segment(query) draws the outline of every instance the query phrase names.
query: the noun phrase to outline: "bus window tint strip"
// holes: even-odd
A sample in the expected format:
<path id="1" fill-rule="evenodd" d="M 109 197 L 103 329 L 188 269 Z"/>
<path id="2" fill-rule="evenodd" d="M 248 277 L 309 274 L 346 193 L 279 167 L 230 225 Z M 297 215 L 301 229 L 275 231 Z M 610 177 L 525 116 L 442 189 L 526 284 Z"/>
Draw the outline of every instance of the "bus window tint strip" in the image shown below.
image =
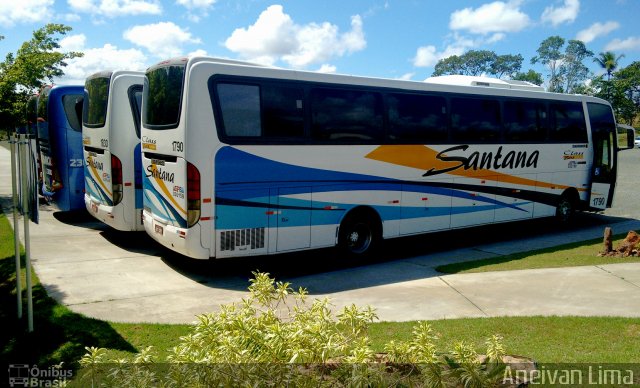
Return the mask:
<path id="1" fill-rule="evenodd" d="M 585 119 L 581 102 L 539 101 L 517 97 L 473 95 L 469 97 L 454 93 L 383 91 L 365 87 L 351 88 L 308 82 L 281 82 L 248 77 L 214 77 L 210 79 L 211 100 L 214 108 L 220 137 L 229 144 L 370 144 L 523 143 L 585 143 L 587 139 Z"/>

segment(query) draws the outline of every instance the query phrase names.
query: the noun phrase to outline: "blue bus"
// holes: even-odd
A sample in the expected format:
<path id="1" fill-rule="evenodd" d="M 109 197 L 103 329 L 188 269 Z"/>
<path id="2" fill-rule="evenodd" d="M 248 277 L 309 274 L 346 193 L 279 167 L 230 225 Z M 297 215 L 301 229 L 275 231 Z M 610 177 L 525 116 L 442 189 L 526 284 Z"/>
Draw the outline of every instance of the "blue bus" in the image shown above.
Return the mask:
<path id="1" fill-rule="evenodd" d="M 38 144 L 43 173 L 42 194 L 48 198 L 62 211 L 80 210 L 84 208 L 84 182 L 81 117 L 84 86 L 44 86 L 40 92 L 37 105 L 37 128 Z"/>

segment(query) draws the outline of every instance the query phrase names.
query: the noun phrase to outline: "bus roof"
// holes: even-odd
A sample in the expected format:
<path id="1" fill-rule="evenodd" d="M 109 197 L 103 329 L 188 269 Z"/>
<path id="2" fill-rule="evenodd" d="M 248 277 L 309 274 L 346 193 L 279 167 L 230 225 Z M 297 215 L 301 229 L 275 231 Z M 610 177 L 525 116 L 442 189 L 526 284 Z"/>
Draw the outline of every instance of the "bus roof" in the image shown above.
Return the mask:
<path id="1" fill-rule="evenodd" d="M 610 105 L 608 101 L 595 97 L 582 95 L 554 93 L 545 91 L 543 87 L 525 81 L 507 80 L 485 77 L 457 75 L 434 77 L 428 78 L 424 81 L 417 81 L 339 74 L 333 74 L 260 65 L 255 63 L 214 57 L 177 57 L 160 62 L 148 68 L 147 72 L 169 65 L 184 65 L 189 68 L 197 63 L 205 62 L 213 64 L 250 67 L 266 71 L 274 71 L 283 72 L 287 74 L 284 78 L 312 82 L 392 88 L 420 91 L 428 91 L 473 94 L 502 95 L 516 97 L 525 97 L 561 100 L 598 102 L 603 104 Z"/>

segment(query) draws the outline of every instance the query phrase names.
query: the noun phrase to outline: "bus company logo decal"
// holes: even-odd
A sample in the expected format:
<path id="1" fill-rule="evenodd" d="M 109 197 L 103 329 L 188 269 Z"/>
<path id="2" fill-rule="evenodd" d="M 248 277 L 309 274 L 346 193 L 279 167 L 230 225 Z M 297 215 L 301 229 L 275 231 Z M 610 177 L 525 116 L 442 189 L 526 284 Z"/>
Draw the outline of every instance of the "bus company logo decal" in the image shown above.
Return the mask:
<path id="1" fill-rule="evenodd" d="M 467 153 L 470 145 L 457 145 L 438 152 L 425 146 L 392 146 L 381 146 L 365 156 L 370 159 L 425 170 L 424 177 L 447 173 L 470 177 L 480 177 L 488 173 L 493 175 L 498 174 L 497 170 L 503 169 L 526 168 L 537 168 L 540 155 L 539 150 L 529 151 L 517 151 L 513 150 L 505 152 L 502 145 L 493 151 L 475 152 Z"/>
<path id="2" fill-rule="evenodd" d="M 142 146 L 143 149 L 156 150 L 156 140 L 154 139 L 152 139 L 147 136 L 143 136 L 141 140 Z"/>
<path id="3" fill-rule="evenodd" d="M 583 160 L 584 158 L 584 151 L 566 150 L 563 155 L 563 159 L 566 160 Z"/>
<path id="4" fill-rule="evenodd" d="M 151 177 L 157 180 L 161 180 L 167 182 L 174 183 L 175 175 L 160 168 L 158 168 L 154 165 L 148 165 L 146 169 L 148 173 L 146 176 Z"/>
<path id="5" fill-rule="evenodd" d="M 103 163 L 98 161 L 97 161 L 91 157 L 87 157 L 86 160 L 87 165 L 91 167 L 93 169 L 102 171 L 103 169 Z"/>

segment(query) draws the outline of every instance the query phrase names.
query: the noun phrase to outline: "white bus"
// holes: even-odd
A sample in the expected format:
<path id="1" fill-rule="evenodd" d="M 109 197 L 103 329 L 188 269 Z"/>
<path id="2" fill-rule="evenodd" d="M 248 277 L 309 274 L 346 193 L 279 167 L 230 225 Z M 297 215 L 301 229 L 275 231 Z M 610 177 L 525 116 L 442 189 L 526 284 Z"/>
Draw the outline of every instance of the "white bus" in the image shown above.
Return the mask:
<path id="1" fill-rule="evenodd" d="M 120 71 L 94 73 L 86 79 L 82 126 L 85 176 L 85 192 L 84 199 L 87 210 L 95 217 L 113 228 L 123 231 L 145 230 L 142 221 L 142 170 L 140 156 L 140 126 L 142 93 L 144 76 L 144 72 Z"/>
<path id="2" fill-rule="evenodd" d="M 456 228 L 550 216 L 568 219 L 577 208 L 601 210 L 611 205 L 616 178 L 617 160 L 616 124 L 609 103 L 593 97 L 547 93 L 531 84 L 482 78 L 452 77 L 421 82 L 356 77 L 279 69 L 210 58 L 164 60 L 146 71 L 143 104 L 142 150 L 144 201 L 143 220 L 146 231 L 158 242 L 188 257 L 203 258 L 271 254 L 338 245 L 351 255 L 368 255 L 382 239 Z"/>

